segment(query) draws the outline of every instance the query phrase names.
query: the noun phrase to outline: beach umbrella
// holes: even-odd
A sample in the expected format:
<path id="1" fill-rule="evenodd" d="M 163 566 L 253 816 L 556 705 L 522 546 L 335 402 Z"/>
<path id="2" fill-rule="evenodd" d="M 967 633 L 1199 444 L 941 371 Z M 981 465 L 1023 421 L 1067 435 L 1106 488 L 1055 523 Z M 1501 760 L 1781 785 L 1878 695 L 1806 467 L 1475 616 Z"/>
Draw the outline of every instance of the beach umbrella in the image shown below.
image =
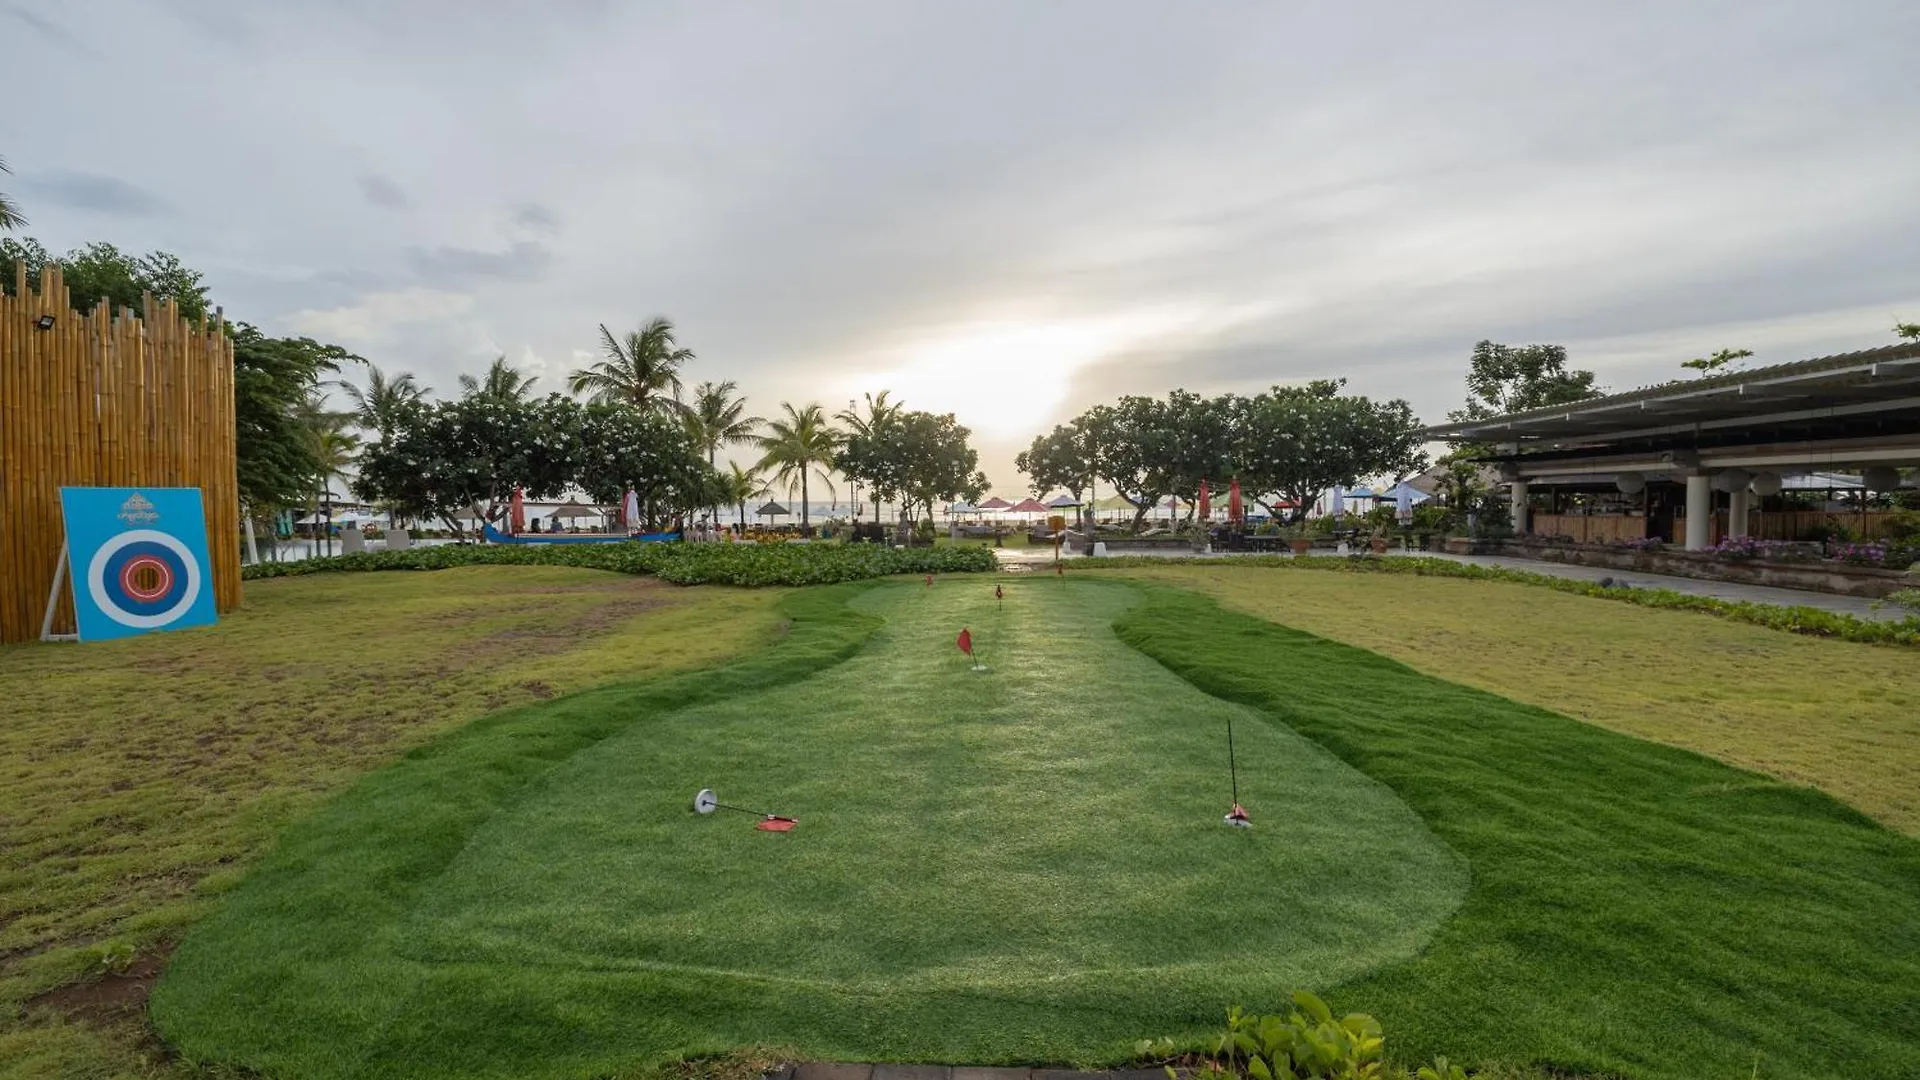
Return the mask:
<path id="1" fill-rule="evenodd" d="M 524 497 L 524 489 L 517 485 L 512 492 L 510 500 L 510 531 L 516 534 L 524 532 L 526 527 Z"/>
<path id="2" fill-rule="evenodd" d="M 1337 485 L 1332 488 L 1329 504 L 1329 513 L 1333 516 L 1338 517 L 1344 514 L 1344 499 L 1345 493 L 1343 487 Z"/>
<path id="3" fill-rule="evenodd" d="M 1403 483 L 1395 487 L 1394 492 L 1397 518 L 1403 522 L 1411 522 L 1413 507 L 1412 490 Z"/>
<path id="4" fill-rule="evenodd" d="M 1063 494 L 1047 502 L 1046 506 L 1052 509 L 1077 508 L 1082 504 L 1072 496 Z"/>
<path id="5" fill-rule="evenodd" d="M 637 527 L 640 519 L 640 510 L 636 491 L 630 485 L 625 491 L 622 504 L 622 523 L 625 528 L 632 529 Z"/>
<path id="6" fill-rule="evenodd" d="M 952 504 L 948 507 L 948 512 L 949 516 L 957 516 L 965 514 L 975 514 L 979 513 L 979 509 L 964 501 L 960 501 Z"/>
<path id="7" fill-rule="evenodd" d="M 768 501 L 754 513 L 758 516 L 784 516 L 790 513 L 787 508 L 774 501 Z"/>
<path id="8" fill-rule="evenodd" d="M 1051 507 L 1033 498 L 1028 498 L 1008 508 L 1011 513 L 1030 514 L 1037 513 L 1044 514 L 1048 512 Z"/>
<path id="9" fill-rule="evenodd" d="M 598 508 L 584 505 L 570 499 L 568 502 L 555 508 L 549 516 L 557 520 L 575 520 L 581 518 L 598 516 L 601 512 Z"/>
<path id="10" fill-rule="evenodd" d="M 1197 503 L 1197 516 L 1200 521 L 1205 522 L 1210 518 L 1211 509 L 1209 488 L 1207 481 L 1203 477 L 1199 487 Z"/>
<path id="11" fill-rule="evenodd" d="M 1228 511 L 1229 522 L 1239 522 L 1243 520 L 1245 515 L 1241 488 L 1236 476 L 1230 483 Z"/>
<path id="12" fill-rule="evenodd" d="M 980 510 L 999 511 L 1008 510 L 1014 505 L 999 497 L 993 497 L 980 504 Z"/>

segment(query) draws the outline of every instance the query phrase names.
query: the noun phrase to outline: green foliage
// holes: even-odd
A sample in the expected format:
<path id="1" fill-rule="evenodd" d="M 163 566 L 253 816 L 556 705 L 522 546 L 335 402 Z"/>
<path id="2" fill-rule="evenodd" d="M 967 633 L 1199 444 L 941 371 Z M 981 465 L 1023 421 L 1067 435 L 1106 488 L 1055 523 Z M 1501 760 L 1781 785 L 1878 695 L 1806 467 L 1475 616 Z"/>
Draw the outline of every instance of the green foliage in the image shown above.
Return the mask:
<path id="1" fill-rule="evenodd" d="M 1695 370 L 1705 376 L 1725 368 L 1739 360 L 1749 358 L 1754 355 L 1751 350 L 1744 349 L 1732 350 L 1723 348 L 1708 357 L 1691 359 L 1680 364 L 1683 368 Z"/>
<path id="2" fill-rule="evenodd" d="M 235 363 L 235 408 L 237 472 L 241 502 L 258 510 L 304 505 L 320 482 L 326 439 L 316 439 L 316 412 L 309 400 L 324 375 L 338 372 L 342 364 L 361 360 L 339 346 L 323 344 L 308 338 L 270 338 L 248 323 L 235 323 L 232 328 Z"/>
<path id="3" fill-rule="evenodd" d="M 625 403 L 643 411 L 660 410 L 681 414 L 686 410 L 679 400 L 682 367 L 695 358 L 693 351 L 678 345 L 674 324 L 664 316 L 656 316 L 641 328 L 618 339 L 603 323 L 600 327 L 604 359 L 570 376 L 568 384 L 572 393 L 589 395 L 594 402 Z"/>
<path id="4" fill-rule="evenodd" d="M 1343 394 L 1344 380 L 1317 380 L 1301 386 L 1279 386 L 1245 401 L 1243 420 L 1235 428 L 1240 479 L 1253 498 L 1266 503 L 1275 495 L 1305 509 L 1330 487 L 1349 485 L 1370 475 L 1411 473 L 1425 467 L 1422 426 L 1405 400 L 1377 402 L 1360 395 Z"/>
<path id="5" fill-rule="evenodd" d="M 487 509 L 504 504 L 515 486 L 523 486 L 531 499 L 556 498 L 577 480 L 582 465 L 584 406 L 557 393 L 529 402 L 477 394 L 450 401 L 419 405 L 394 431 L 361 453 L 354 490 L 364 498 L 394 505 L 410 517 L 451 516 L 477 503 Z"/>
<path id="6" fill-rule="evenodd" d="M 173 299 L 187 319 L 206 320 L 210 306 L 201 274 L 184 266 L 176 255 L 157 250 L 143 256 L 127 255 L 110 243 L 96 242 L 54 258 L 38 240 L 29 237 L 19 242 L 11 238 L 0 239 L 0 289 L 12 291 L 16 263 L 24 263 L 30 279 L 37 278 L 43 266 L 58 261 L 75 308 L 85 312 L 104 300 L 116 310 L 127 306 L 139 312 L 144 292 L 158 299 Z"/>
<path id="7" fill-rule="evenodd" d="M 1259 1080 L 1373 1080 L 1381 1075 L 1385 1047 L 1380 1023 L 1372 1016 L 1357 1013 L 1336 1019 L 1326 1004 L 1314 994 L 1303 990 L 1293 993 L 1294 1008 L 1284 1016 L 1247 1014 L 1238 1005 L 1229 1010 L 1227 1031 L 1220 1037 L 1217 1052 L 1229 1074 Z"/>
<path id="8" fill-rule="evenodd" d="M 717 468 L 717 452 L 723 445 L 746 441 L 763 421 L 760 417 L 746 414 L 746 399 L 737 393 L 737 384 L 730 379 L 717 383 L 709 381 L 700 383 L 695 389 L 694 400 L 685 417 L 689 433 L 697 445 L 706 452 L 709 465 Z"/>
<path id="9" fill-rule="evenodd" d="M 430 389 L 419 384 L 413 374 L 405 372 L 389 377 L 377 366 L 368 363 L 365 388 L 340 380 L 339 385 L 350 403 L 354 420 L 365 429 L 383 436 L 389 435 L 401 424 L 411 421 Z M 463 382 L 469 380 L 471 376 L 462 376 Z"/>
<path id="10" fill-rule="evenodd" d="M 1082 426 L 1077 421 L 1064 425 L 1057 425 L 1050 434 L 1036 437 L 1028 448 L 1016 455 L 1015 467 L 1029 477 L 1032 493 L 1036 498 L 1051 490 L 1062 489 L 1079 499 L 1090 490 L 1095 476 L 1092 451 Z"/>
<path id="11" fill-rule="evenodd" d="M 1283 556 L 1235 555 L 1209 560 L 1209 564 L 1252 565 L 1281 569 L 1346 573 L 1397 573 L 1527 584 L 1575 594 L 1623 601 L 1650 608 L 1692 611 L 1793 633 L 1878 645 L 1920 646 L 1920 627 L 1910 621 L 1902 623 L 1879 622 L 1817 608 L 1732 601 L 1663 589 L 1611 586 L 1583 580 L 1418 556 L 1288 558 Z M 1086 561 L 1085 569 L 1122 569 L 1138 566 L 1169 565 L 1177 562 L 1153 556 L 1116 556 Z"/>
<path id="12" fill-rule="evenodd" d="M 461 374 L 458 381 L 463 396 L 484 398 L 508 404 L 517 404 L 527 401 L 538 376 L 523 374 L 502 355 L 492 361 L 483 376 L 476 378 L 469 374 Z"/>
<path id="13" fill-rule="evenodd" d="M 17 206 L 6 194 L 0 192 L 0 231 L 10 230 L 24 226 L 28 223 L 26 218 L 22 215 Z M 0 173 L 9 173 L 10 171 L 4 160 L 0 160 Z"/>
<path id="14" fill-rule="evenodd" d="M 876 502 L 891 501 L 902 503 L 903 513 L 932 515 L 936 502 L 963 498 L 976 501 L 986 490 L 987 480 L 978 468 L 978 454 L 970 444 L 971 432 L 952 415 L 906 409 L 883 393 L 869 397 L 866 417 L 852 408 L 836 415 L 847 427 L 843 442 L 831 452 L 833 466 L 849 479 L 868 486 Z M 782 437 L 782 444 L 791 444 L 791 438 Z"/>
<path id="15" fill-rule="evenodd" d="M 971 545 L 897 549 L 883 545 L 791 544 L 708 544 L 612 542 L 602 544 L 444 545 L 246 566 L 243 570 L 245 580 L 333 572 L 436 570 L 473 565 L 517 565 L 570 566 L 653 576 L 680 585 L 792 586 L 841 583 L 899 574 L 983 573 L 998 569 L 992 550 Z"/>
<path id="16" fill-rule="evenodd" d="M 1920 342 L 1920 323 L 1897 323 L 1893 330 L 1898 337 L 1909 341 Z"/>
<path id="17" fill-rule="evenodd" d="M 1421 1066 L 1416 1073 L 1417 1080 L 1468 1080 L 1468 1075 L 1465 1069 L 1458 1065 L 1452 1063 L 1444 1056 L 1437 1056 L 1431 1065 Z"/>
<path id="18" fill-rule="evenodd" d="M 680 513 L 724 502 L 721 478 L 701 454 L 697 433 L 659 410 L 641 411 L 624 404 L 592 403 L 580 410 L 573 482 L 600 504 L 618 504 L 630 485 L 643 507 Z"/>
<path id="19" fill-rule="evenodd" d="M 1483 340 L 1474 347 L 1466 380 L 1469 396 L 1465 409 L 1448 414 L 1454 420 L 1475 419 L 1583 400 L 1598 395 L 1593 371 L 1567 369 L 1567 352 L 1563 346 L 1538 344 L 1512 346 Z"/>
<path id="20" fill-rule="evenodd" d="M 755 471 L 769 471 L 775 482 L 791 488 L 797 483 L 800 490 L 802 533 L 810 533 L 810 478 L 817 476 L 831 494 L 833 489 L 828 471 L 835 467 L 842 440 L 839 432 L 830 426 L 821 405 L 811 404 L 796 409 L 792 403 L 782 402 L 783 415 L 766 422 L 766 432 L 753 440 L 763 454 Z"/>

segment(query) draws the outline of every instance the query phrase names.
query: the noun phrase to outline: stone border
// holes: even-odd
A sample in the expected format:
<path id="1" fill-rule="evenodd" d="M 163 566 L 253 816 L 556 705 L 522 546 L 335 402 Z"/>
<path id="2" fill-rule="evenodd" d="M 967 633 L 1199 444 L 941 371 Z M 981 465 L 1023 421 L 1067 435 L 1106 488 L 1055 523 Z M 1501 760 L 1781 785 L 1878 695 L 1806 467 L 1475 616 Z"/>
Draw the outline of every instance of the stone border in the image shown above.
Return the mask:
<path id="1" fill-rule="evenodd" d="M 1920 587 L 1920 573 L 1832 562 L 1790 563 L 1755 560 L 1729 560 L 1705 552 L 1667 551 L 1637 551 L 1592 545 L 1545 544 L 1512 540 L 1471 542 L 1473 554 L 1498 554 L 1551 562 L 1853 596 L 1877 600 L 1902 589 Z"/>
<path id="2" fill-rule="evenodd" d="M 767 1075 L 766 1080 L 1167 1080 L 1165 1068 L 1080 1071 L 1068 1069 L 1037 1067 L 993 1067 L 933 1065 L 902 1065 L 806 1062 L 782 1067 Z"/>

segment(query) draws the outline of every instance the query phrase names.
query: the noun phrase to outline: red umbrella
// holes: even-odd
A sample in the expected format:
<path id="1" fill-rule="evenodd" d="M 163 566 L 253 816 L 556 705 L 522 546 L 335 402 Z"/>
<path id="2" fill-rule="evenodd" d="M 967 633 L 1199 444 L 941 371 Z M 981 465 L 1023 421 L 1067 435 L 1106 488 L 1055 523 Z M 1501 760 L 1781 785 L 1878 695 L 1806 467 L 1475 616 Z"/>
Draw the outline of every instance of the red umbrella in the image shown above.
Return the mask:
<path id="1" fill-rule="evenodd" d="M 510 533 L 519 534 L 525 530 L 525 521 L 524 494 L 522 487 L 516 486 L 512 492 L 510 500 Z"/>
<path id="2" fill-rule="evenodd" d="M 1236 476 L 1230 483 L 1229 502 L 1229 521 L 1238 523 L 1244 518 L 1244 507 L 1241 489 Z"/>
<path id="3" fill-rule="evenodd" d="M 1210 495 L 1207 481 L 1203 477 L 1199 487 L 1197 503 L 1197 516 L 1203 522 L 1210 518 Z"/>

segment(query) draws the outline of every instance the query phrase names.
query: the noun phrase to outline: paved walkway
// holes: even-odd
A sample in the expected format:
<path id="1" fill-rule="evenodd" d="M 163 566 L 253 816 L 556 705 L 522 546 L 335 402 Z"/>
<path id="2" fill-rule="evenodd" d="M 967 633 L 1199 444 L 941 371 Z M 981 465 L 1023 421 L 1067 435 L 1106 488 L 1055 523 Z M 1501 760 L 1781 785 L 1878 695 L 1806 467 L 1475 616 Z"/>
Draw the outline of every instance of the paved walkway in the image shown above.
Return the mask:
<path id="1" fill-rule="evenodd" d="M 1456 562 L 1524 571 L 1550 576 L 1597 582 L 1609 577 L 1617 584 L 1663 589 L 1731 601 L 1810 607 L 1876 621 L 1895 621 L 1905 613 L 1894 607 L 1877 610 L 1870 599 L 1836 594 L 1567 564 L 1510 556 L 1488 555 L 1455 555 L 1433 552 L 1419 552 L 1413 554 Z M 997 549 L 1003 565 L 1023 566 L 1052 561 L 1051 549 Z M 1225 556 L 1167 552 L 1166 558 L 1212 559 Z"/>
<path id="2" fill-rule="evenodd" d="M 1167 1080 L 1164 1068 L 1083 1072 L 1051 1068 L 848 1064 L 808 1062 L 797 1065 L 784 1066 L 768 1076 L 767 1080 Z"/>

